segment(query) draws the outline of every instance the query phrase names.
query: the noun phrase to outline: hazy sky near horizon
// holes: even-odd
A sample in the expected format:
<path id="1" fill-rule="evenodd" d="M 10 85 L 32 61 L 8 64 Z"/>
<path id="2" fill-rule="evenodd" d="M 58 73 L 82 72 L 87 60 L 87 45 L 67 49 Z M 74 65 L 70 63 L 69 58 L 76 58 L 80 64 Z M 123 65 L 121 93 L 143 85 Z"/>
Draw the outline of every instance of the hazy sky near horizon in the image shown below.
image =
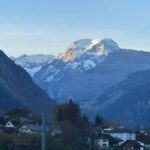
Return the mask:
<path id="1" fill-rule="evenodd" d="M 117 42 L 121 47 L 142 50 L 150 51 L 150 0 L 82 0 L 0 0 L 0 49 L 4 50 L 5 53 L 10 56 L 18 56 L 24 54 L 38 54 L 36 53 L 52 54 L 56 55 L 64 51 L 67 46 L 72 42 L 80 39 L 87 38 L 111 38 Z"/>

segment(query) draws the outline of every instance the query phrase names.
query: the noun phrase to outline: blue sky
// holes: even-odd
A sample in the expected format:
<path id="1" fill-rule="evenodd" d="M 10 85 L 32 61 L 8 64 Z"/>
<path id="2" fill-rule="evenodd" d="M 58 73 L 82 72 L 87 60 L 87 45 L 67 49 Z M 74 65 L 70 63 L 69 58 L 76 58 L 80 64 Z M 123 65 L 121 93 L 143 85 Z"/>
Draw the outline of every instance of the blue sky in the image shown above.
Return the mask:
<path id="1" fill-rule="evenodd" d="M 65 48 L 72 42 L 79 39 L 88 38 L 111 38 L 114 40 L 122 47 L 148 51 L 150 48 L 150 0 L 82 0 L 0 0 L 0 48 L 4 50 L 9 56 L 18 56 L 24 54 L 35 54 L 37 53 L 52 54 L 56 55 L 64 51 Z"/>

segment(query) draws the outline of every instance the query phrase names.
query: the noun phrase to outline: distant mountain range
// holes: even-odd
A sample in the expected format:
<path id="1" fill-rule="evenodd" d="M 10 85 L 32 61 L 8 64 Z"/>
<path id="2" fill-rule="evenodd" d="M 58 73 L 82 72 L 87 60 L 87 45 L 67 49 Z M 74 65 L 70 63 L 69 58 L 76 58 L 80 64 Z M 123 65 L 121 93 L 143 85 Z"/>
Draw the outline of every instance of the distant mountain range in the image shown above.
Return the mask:
<path id="1" fill-rule="evenodd" d="M 13 57 L 10 58 L 14 61 L 15 61 L 15 63 L 21 66 L 32 76 L 41 69 L 43 65 L 48 64 L 55 58 L 53 55 L 47 55 L 39 54 L 37 55 L 33 55 L 27 56 L 29 55 L 23 55 L 17 58 Z"/>
<path id="2" fill-rule="evenodd" d="M 105 39 L 99 40 L 101 39 L 85 39 L 77 41 L 73 43 L 66 49 L 64 53 L 58 56 L 57 58 L 51 59 L 49 63 L 44 63 L 40 65 L 41 67 L 34 75 L 29 72 L 33 78 L 36 83 L 47 92 L 50 97 L 54 99 L 58 102 L 63 103 L 71 99 L 77 102 L 81 107 L 83 111 L 90 115 L 91 119 L 98 113 L 102 114 L 106 116 L 111 119 L 117 120 L 123 122 L 125 125 L 132 126 L 136 125 L 143 126 L 147 124 L 147 120 L 146 118 L 148 113 L 149 103 L 150 101 L 148 97 L 149 86 L 148 75 L 150 68 L 150 53 L 148 52 L 126 49 L 120 48 L 116 42 L 111 39 Z M 145 90 L 141 90 L 144 85 Z M 147 93 L 144 93 L 146 89 Z"/>
<path id="3" fill-rule="evenodd" d="M 101 96 L 90 105 L 88 112 L 92 112 L 92 114 L 96 114 L 97 112 L 104 115 L 104 116 L 112 119 L 116 121 L 125 123 L 127 126 L 131 126 L 131 127 L 135 126 L 139 126 L 143 127 L 145 126 L 149 126 L 150 111 L 150 70 L 144 70 L 146 71 L 142 71 L 136 72 L 131 75 L 125 80 L 114 86 L 108 90 Z"/>
<path id="4" fill-rule="evenodd" d="M 34 113 L 39 113 L 43 110 L 46 110 L 50 112 L 51 108 L 54 106 L 55 102 L 54 100 L 50 99 L 46 93 L 35 84 L 29 74 L 21 67 L 17 65 L 10 59 L 0 50 L 0 115 L 2 115 L 8 111 L 13 108 L 25 108 L 29 109 Z"/>

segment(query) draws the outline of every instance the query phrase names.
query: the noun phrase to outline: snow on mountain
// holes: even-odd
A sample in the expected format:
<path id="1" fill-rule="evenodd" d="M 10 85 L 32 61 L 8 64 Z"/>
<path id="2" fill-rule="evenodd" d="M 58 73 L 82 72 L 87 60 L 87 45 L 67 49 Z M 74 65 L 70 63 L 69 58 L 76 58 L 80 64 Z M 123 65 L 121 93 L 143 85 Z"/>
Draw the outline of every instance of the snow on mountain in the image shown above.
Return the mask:
<path id="1" fill-rule="evenodd" d="M 83 39 L 72 43 L 66 50 L 66 51 L 55 59 L 49 64 L 44 66 L 33 78 L 41 87 L 47 91 L 51 97 L 56 99 L 61 102 L 63 98 L 65 102 L 69 97 L 72 97 L 79 102 L 82 101 L 82 96 L 84 100 L 89 99 L 94 99 L 105 91 L 112 86 L 118 83 L 127 78 L 127 76 L 136 71 L 148 69 L 150 68 L 150 53 L 142 52 L 141 51 L 121 49 L 116 42 L 110 39 L 106 38 L 101 40 L 99 39 Z"/>
<path id="2" fill-rule="evenodd" d="M 72 69 L 77 69 L 77 68 L 81 70 L 82 71 L 91 69 L 95 67 L 98 62 L 100 62 L 102 63 L 108 55 L 116 51 L 120 50 L 119 45 L 118 47 L 117 43 L 110 39 L 105 38 L 105 39 L 102 40 L 98 39 L 84 39 L 77 41 L 73 42 L 66 50 L 65 53 L 62 54 L 58 56 L 58 59 L 60 59 L 66 62 L 66 67 L 69 68 L 69 67 Z"/>
<path id="3" fill-rule="evenodd" d="M 105 56 L 106 56 L 110 53 L 111 53 L 120 49 L 116 42 L 113 41 L 113 40 L 105 38 L 105 39 L 102 40 L 98 39 L 93 39 L 95 40 L 89 39 L 84 39 L 77 41 L 73 43 L 67 48 L 65 53 L 59 56 L 59 58 L 65 61 L 68 61 L 76 59 L 82 57 L 84 55 L 88 55 L 95 56 L 97 57 L 98 55 L 102 57 Z"/>
<path id="4" fill-rule="evenodd" d="M 96 66 L 96 64 L 91 60 L 86 60 L 84 63 L 84 67 L 88 69 L 87 70 Z"/>
<path id="5" fill-rule="evenodd" d="M 39 66 L 31 68 L 29 67 L 24 67 L 24 68 L 30 75 L 32 78 L 34 75 L 34 74 L 41 70 L 42 66 L 42 65 Z"/>
<path id="6" fill-rule="evenodd" d="M 17 58 L 12 57 L 11 59 L 15 61 L 15 63 L 21 66 L 33 77 L 35 73 L 37 73 L 42 67 L 44 65 L 48 63 L 49 64 L 55 57 L 52 55 L 47 55 L 40 54 L 36 55 L 23 55 Z"/>
<path id="7" fill-rule="evenodd" d="M 73 70 L 78 68 L 79 69 L 81 70 L 79 71 L 90 70 L 92 67 L 93 69 L 96 65 L 96 63 L 94 61 L 90 60 L 84 60 L 83 62 L 79 62 L 73 61 L 66 64 L 66 68 L 69 68 Z"/>

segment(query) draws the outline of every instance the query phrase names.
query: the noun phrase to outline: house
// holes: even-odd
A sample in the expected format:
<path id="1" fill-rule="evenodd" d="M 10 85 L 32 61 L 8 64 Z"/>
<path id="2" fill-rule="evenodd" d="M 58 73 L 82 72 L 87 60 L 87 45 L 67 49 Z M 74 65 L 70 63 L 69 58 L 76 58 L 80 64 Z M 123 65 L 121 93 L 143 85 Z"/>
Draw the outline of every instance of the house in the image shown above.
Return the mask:
<path id="1" fill-rule="evenodd" d="M 8 121 L 7 123 L 6 121 L 5 127 L 8 128 L 15 128 L 14 124 L 10 121 Z"/>
<path id="2" fill-rule="evenodd" d="M 115 138 L 108 134 L 100 134 L 99 136 L 95 137 L 95 141 L 94 142 L 97 148 L 100 149 L 107 149 L 111 147 L 115 147 L 119 145 L 117 144 L 123 140 L 116 138 Z"/>
<path id="3" fill-rule="evenodd" d="M 12 121 L 7 121 L 4 126 L 6 128 L 15 128 L 16 130 L 17 126 L 18 128 L 19 122 L 15 120 L 10 120 Z"/>
<path id="4" fill-rule="evenodd" d="M 19 122 L 15 120 L 5 121 L 5 120 L 4 118 L 2 122 L 4 123 L 0 126 L 0 127 L 3 131 L 9 134 L 12 133 L 17 133 L 17 128 L 19 124 Z"/>
<path id="5" fill-rule="evenodd" d="M 42 132 L 42 125 L 36 124 L 25 124 L 21 126 L 18 130 L 20 133 L 31 134 L 38 133 Z M 50 131 L 49 130 L 48 126 L 47 128 L 46 126 L 46 132 Z"/>
<path id="6" fill-rule="evenodd" d="M 54 136 L 62 134 L 62 129 L 59 127 L 54 128 L 52 129 L 50 134 L 52 135 L 50 136 Z"/>
<path id="7" fill-rule="evenodd" d="M 105 138 L 101 138 L 97 139 L 94 141 L 96 146 L 99 148 L 109 148 L 109 140 Z"/>
<path id="8" fill-rule="evenodd" d="M 128 140 L 124 142 L 120 147 L 121 150 L 144 150 L 144 144 L 140 142 L 131 140 Z"/>
<path id="9" fill-rule="evenodd" d="M 136 140 L 136 133 L 131 131 L 132 130 L 126 129 L 113 129 L 111 130 L 104 130 L 103 132 L 107 134 L 109 134 L 115 138 L 116 138 L 120 139 L 124 141 L 131 140 Z"/>

